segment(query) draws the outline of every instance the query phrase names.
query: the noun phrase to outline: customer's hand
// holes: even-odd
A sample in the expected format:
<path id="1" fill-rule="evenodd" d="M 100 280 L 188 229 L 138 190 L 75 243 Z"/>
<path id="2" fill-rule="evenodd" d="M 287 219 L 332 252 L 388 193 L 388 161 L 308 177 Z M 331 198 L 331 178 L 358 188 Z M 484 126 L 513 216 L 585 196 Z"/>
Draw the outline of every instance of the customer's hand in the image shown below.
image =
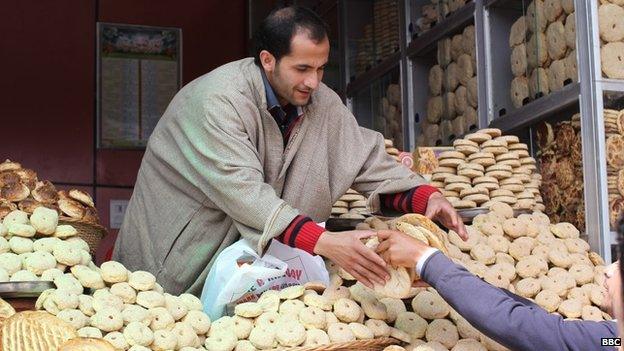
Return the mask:
<path id="1" fill-rule="evenodd" d="M 424 253 L 429 247 L 424 243 L 401 232 L 390 230 L 382 230 L 377 233 L 380 243 L 377 248 L 376 251 L 387 263 L 393 266 L 399 266 L 411 268 L 414 268 Z"/>
<path id="2" fill-rule="evenodd" d="M 383 259 L 372 250 L 363 244 L 359 239 L 369 238 L 377 233 L 367 230 L 355 230 L 336 233 L 332 232 L 326 232 L 321 235 L 314 249 L 314 253 L 325 257 L 331 260 L 365 285 L 372 288 L 374 282 L 383 286 L 390 277 Z"/>
<path id="3" fill-rule="evenodd" d="M 429 197 L 425 216 L 430 219 L 438 221 L 447 228 L 453 230 L 464 240 L 468 240 L 468 233 L 461 218 L 450 202 L 440 193 L 436 192 Z"/>

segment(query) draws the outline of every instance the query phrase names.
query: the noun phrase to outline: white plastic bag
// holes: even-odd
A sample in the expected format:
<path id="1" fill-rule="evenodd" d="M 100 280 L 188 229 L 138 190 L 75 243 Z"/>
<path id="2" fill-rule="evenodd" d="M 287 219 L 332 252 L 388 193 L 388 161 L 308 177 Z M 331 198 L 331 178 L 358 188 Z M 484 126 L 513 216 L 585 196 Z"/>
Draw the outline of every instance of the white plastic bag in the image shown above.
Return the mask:
<path id="1" fill-rule="evenodd" d="M 241 239 L 221 252 L 215 261 L 209 273 L 202 291 L 201 299 L 205 311 L 212 320 L 218 319 L 225 314 L 227 308 L 242 302 L 255 301 L 265 291 L 270 289 L 279 290 L 292 285 L 303 284 L 309 281 L 319 281 L 329 284 L 329 276 L 321 256 L 313 256 L 304 251 L 284 245 L 276 240 L 272 241 L 264 256 L 260 257 L 245 239 Z"/>

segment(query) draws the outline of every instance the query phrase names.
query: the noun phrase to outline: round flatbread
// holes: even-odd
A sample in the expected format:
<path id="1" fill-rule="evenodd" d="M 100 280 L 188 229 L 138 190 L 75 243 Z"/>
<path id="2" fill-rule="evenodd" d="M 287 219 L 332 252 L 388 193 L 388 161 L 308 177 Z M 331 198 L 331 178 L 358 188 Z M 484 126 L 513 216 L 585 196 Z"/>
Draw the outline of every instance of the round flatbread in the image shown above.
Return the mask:
<path id="1" fill-rule="evenodd" d="M 601 65 L 603 73 L 609 78 L 616 79 L 620 79 L 624 78 L 624 42 L 611 42 L 604 45 L 601 49 Z"/>
<path id="2" fill-rule="evenodd" d="M 601 4 L 598 10 L 599 30 L 601 39 L 607 42 L 618 42 L 624 40 L 624 9 L 620 6 L 611 3 Z"/>

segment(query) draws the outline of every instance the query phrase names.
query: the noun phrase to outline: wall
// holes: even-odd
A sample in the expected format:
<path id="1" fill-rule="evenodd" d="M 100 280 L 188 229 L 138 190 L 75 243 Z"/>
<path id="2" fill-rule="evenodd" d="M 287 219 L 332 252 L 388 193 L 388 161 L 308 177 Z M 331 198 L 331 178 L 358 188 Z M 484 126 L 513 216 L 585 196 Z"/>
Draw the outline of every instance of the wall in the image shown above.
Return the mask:
<path id="1" fill-rule="evenodd" d="M 166 0 L 155 1 L 139 0 L 59 0 L 51 1 L 29 0 L 4 0 L 0 5 L 3 19 L 0 23 L 0 74 L 0 159 L 10 158 L 38 171 L 40 178 L 50 180 L 62 187 L 71 186 L 89 190 L 95 198 L 103 225 L 109 227 L 109 199 L 129 199 L 142 155 L 142 151 L 95 150 L 95 57 L 96 21 L 107 22 L 182 28 L 183 46 L 183 85 L 224 63 L 246 56 L 246 1 Z M 105 241 L 112 242 L 113 236 Z"/>

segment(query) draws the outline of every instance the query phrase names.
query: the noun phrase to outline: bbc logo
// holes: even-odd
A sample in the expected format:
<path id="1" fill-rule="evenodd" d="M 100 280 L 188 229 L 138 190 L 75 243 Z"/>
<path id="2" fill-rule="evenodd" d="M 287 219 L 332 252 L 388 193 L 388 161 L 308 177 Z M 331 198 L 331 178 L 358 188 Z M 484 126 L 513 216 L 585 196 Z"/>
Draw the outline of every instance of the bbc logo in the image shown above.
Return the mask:
<path id="1" fill-rule="evenodd" d="M 620 346 L 622 345 L 621 340 L 621 338 L 601 338 L 601 346 Z"/>

